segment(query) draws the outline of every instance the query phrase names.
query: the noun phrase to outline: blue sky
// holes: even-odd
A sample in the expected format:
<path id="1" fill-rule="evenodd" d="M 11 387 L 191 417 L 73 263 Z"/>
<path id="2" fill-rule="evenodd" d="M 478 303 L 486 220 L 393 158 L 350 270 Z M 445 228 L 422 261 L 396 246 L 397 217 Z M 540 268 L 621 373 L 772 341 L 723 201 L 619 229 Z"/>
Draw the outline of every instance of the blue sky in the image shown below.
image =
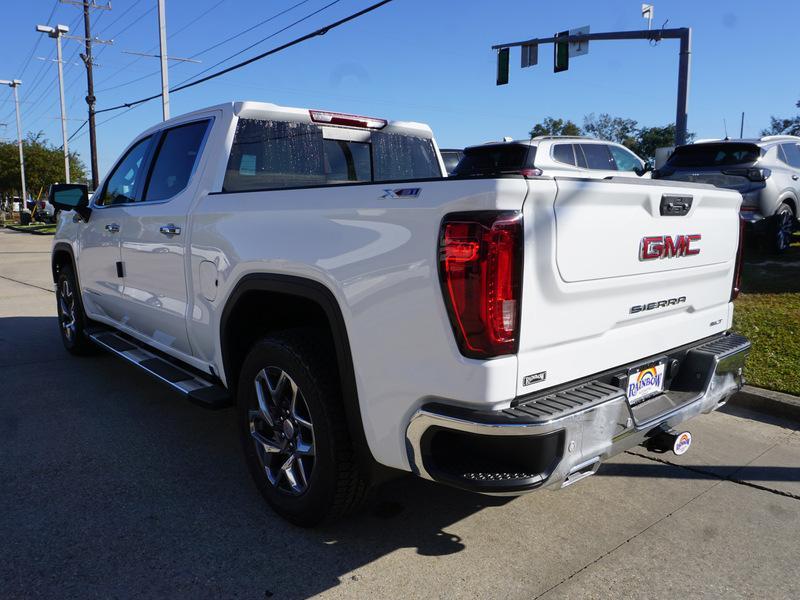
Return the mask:
<path id="1" fill-rule="evenodd" d="M 524 137 L 532 124 L 550 115 L 582 122 L 583 114 L 604 112 L 635 119 L 648 126 L 674 122 L 678 50 L 678 41 L 667 40 L 653 47 L 644 41 L 592 43 L 588 56 L 572 59 L 568 72 L 553 74 L 551 46 L 540 49 L 540 65 L 521 71 L 518 51 L 512 51 L 510 85 L 496 88 L 493 43 L 548 36 L 560 30 L 587 25 L 594 31 L 646 28 L 638 0 L 493 0 L 398 0 L 337 30 L 205 84 L 171 96 L 172 115 L 229 100 L 249 99 L 430 123 L 441 147 L 459 147 L 507 136 Z M 746 112 L 745 135 L 755 135 L 768 123 L 770 114 L 791 115 L 800 96 L 800 53 L 797 48 L 800 3 L 795 0 L 655 0 L 655 25 L 694 28 L 688 128 L 700 137 L 722 137 L 724 117 L 731 135 L 738 134 L 741 111 Z M 0 78 L 20 78 L 24 129 L 44 132 L 51 141 L 61 144 L 55 63 L 38 60 L 54 51 L 55 41 L 35 32 L 35 24 L 45 22 L 55 6 L 50 24 L 65 23 L 82 32 L 79 7 L 51 0 L 31 0 L 3 3 L 4 34 L 0 39 Z M 95 36 L 114 39 L 114 46 L 97 48 L 95 78 L 99 109 L 160 92 L 158 59 L 133 57 L 123 51 L 157 52 L 156 0 L 113 0 L 113 11 L 93 11 Z M 167 0 L 168 53 L 180 57 L 189 57 L 297 3 L 301 0 Z M 134 135 L 162 118 L 159 100 L 133 110 L 97 116 L 101 176 Z M 169 82 L 174 85 L 333 1 L 307 0 L 291 11 L 198 57 L 202 64 L 172 63 Z M 76 53 L 79 42 L 64 40 L 69 133 L 73 133 L 85 118 L 85 72 Z M 371 0 L 341 0 L 315 16 L 242 54 L 237 61 L 268 49 L 369 5 Z M 11 89 L 0 89 L 0 136 L 15 137 Z M 88 164 L 88 136 L 83 129 L 70 144 Z M 42 37 L 26 69 L 22 69 L 38 38 Z"/>

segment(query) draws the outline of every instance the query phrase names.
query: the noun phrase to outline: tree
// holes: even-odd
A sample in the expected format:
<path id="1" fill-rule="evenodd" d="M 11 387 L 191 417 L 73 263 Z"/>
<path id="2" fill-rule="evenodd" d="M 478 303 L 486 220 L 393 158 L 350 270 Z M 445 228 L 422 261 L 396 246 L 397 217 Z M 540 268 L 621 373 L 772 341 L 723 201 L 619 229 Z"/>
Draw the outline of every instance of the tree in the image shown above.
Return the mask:
<path id="1" fill-rule="evenodd" d="M 570 120 L 564 120 L 551 117 L 547 117 L 540 123 L 535 124 L 529 133 L 530 137 L 559 135 L 572 136 L 582 135 L 580 127 Z"/>
<path id="2" fill-rule="evenodd" d="M 28 134 L 23 143 L 27 192 L 34 198 L 46 192 L 51 183 L 65 181 L 63 154 L 59 146 L 51 145 L 42 132 Z M 20 195 L 21 189 L 18 148 L 16 142 L 0 142 L 0 195 Z M 87 178 L 85 166 L 77 153 L 70 152 L 70 173 L 72 182 L 85 182 Z"/>
<path id="3" fill-rule="evenodd" d="M 603 113 L 596 117 L 594 113 L 584 116 L 584 123 L 583 130 L 584 134 L 600 139 L 612 141 L 622 144 L 629 148 L 636 144 L 636 139 L 638 131 L 638 123 L 636 120 L 617 117 L 613 117 L 607 113 Z"/>
<path id="4" fill-rule="evenodd" d="M 626 146 L 646 161 L 654 162 L 656 149 L 660 147 L 670 147 L 674 145 L 676 126 L 672 123 L 662 127 L 642 127 L 637 130 L 635 144 Z M 687 143 L 690 143 L 695 137 L 694 133 L 687 133 Z"/>
<path id="5" fill-rule="evenodd" d="M 796 116 L 791 118 L 778 118 L 774 116 L 770 116 L 770 126 L 766 129 L 762 130 L 761 135 L 793 135 L 800 136 L 800 115 Z M 800 100 L 795 104 L 800 109 Z"/>

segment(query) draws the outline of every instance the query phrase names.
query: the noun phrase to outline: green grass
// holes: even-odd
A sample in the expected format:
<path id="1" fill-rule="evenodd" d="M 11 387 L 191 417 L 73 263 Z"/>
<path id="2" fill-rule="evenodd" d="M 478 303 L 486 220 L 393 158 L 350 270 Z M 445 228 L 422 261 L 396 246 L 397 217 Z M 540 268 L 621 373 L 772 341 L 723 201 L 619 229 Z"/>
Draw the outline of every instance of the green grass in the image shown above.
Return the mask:
<path id="1" fill-rule="evenodd" d="M 795 234 L 795 242 L 787 253 L 778 257 L 758 253 L 752 250 L 746 254 L 743 272 L 743 293 L 735 303 L 734 314 L 734 329 L 749 338 L 753 345 L 745 372 L 748 382 L 753 385 L 800 396 L 800 236 Z"/>

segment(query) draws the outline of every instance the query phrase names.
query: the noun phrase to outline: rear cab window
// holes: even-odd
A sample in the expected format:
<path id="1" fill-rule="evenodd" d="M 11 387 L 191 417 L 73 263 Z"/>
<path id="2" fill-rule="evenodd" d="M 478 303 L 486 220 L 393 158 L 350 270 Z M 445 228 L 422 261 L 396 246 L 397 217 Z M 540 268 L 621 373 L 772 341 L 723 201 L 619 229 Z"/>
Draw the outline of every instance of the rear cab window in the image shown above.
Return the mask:
<path id="1" fill-rule="evenodd" d="M 518 174 L 522 169 L 533 169 L 536 153 L 536 147 L 521 143 L 515 144 L 506 143 L 502 144 L 489 144 L 467 148 L 464 152 L 464 156 L 452 174 L 457 177 L 476 177 L 509 174 Z"/>
<path id="2" fill-rule="evenodd" d="M 667 163 L 671 167 L 694 167 L 698 168 L 705 167 L 721 167 L 754 163 L 760 156 L 761 150 L 756 144 L 728 142 L 724 143 L 708 143 L 678 147 L 672 154 Z"/>
<path id="3" fill-rule="evenodd" d="M 250 118 L 239 118 L 226 170 L 222 192 L 235 192 L 358 183 L 436 178 L 442 177 L 440 165 L 431 139 L 375 130 L 338 127 L 323 127 L 315 123 L 284 121 Z"/>
<path id="4" fill-rule="evenodd" d="M 557 162 L 574 166 L 576 165 L 575 153 L 572 144 L 555 144 L 552 148 L 552 159 Z"/>
<path id="5" fill-rule="evenodd" d="M 617 166 L 610 152 L 608 144 L 588 144 L 584 143 L 576 145 L 576 151 L 580 148 L 585 158 L 587 168 L 594 170 L 617 170 Z"/>

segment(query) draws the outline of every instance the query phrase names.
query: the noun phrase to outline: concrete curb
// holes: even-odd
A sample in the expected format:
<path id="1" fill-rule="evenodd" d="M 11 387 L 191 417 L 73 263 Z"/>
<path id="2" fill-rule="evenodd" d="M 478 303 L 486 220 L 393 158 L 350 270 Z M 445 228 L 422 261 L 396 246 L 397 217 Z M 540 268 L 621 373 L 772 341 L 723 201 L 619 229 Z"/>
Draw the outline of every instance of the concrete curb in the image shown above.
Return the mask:
<path id="1" fill-rule="evenodd" d="M 800 422 L 800 397 L 756 387 L 745 385 L 742 390 L 729 400 L 728 404 L 761 412 L 774 416 Z"/>

